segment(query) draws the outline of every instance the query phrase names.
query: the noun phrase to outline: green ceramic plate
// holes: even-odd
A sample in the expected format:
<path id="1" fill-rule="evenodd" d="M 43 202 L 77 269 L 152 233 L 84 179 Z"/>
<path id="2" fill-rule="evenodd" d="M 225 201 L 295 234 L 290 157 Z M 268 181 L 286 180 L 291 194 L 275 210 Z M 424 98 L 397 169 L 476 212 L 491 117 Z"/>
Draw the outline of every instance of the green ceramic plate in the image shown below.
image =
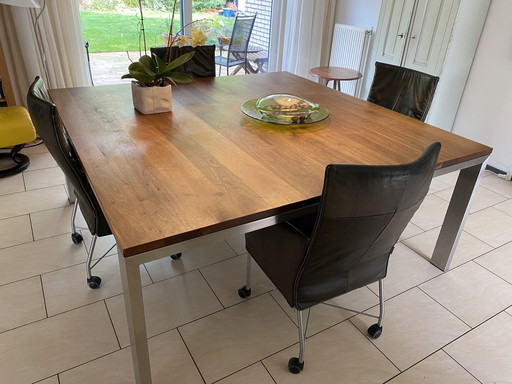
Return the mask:
<path id="1" fill-rule="evenodd" d="M 256 107 L 256 103 L 258 99 L 253 99 L 246 102 L 241 105 L 241 111 L 245 114 L 253 118 L 261 121 L 273 123 L 277 124 L 290 125 L 299 125 L 315 123 L 321 121 L 325 119 L 329 116 L 329 111 L 324 107 L 320 106 L 318 110 L 311 113 L 309 117 L 302 122 L 298 123 L 292 122 L 291 120 L 268 116 L 263 115 Z"/>

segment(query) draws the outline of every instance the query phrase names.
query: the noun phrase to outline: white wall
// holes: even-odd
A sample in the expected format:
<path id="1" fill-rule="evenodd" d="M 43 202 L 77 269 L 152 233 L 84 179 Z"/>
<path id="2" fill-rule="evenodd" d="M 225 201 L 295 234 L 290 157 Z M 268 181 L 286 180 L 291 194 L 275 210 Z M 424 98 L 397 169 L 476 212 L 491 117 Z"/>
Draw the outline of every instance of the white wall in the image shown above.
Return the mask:
<path id="1" fill-rule="evenodd" d="M 512 170 L 512 26 L 510 16 L 512 12 L 512 0 L 492 0 L 486 21 L 454 124 L 453 132 L 463 136 L 485 144 L 494 148 L 493 152 L 489 161 L 489 165 L 504 171 Z"/>
<path id="2" fill-rule="evenodd" d="M 346 24 L 371 29 L 375 30 L 377 25 L 382 0 L 337 0 L 336 6 L 335 23 L 342 24 Z"/>

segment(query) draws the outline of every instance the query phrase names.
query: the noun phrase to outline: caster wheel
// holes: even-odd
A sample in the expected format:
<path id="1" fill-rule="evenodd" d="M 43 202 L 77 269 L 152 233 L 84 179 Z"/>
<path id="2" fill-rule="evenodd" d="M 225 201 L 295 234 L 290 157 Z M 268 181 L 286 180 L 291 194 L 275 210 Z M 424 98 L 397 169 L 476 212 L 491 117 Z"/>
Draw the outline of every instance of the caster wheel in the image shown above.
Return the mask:
<path id="1" fill-rule="evenodd" d="M 246 298 L 250 296 L 251 294 L 251 289 L 246 289 L 246 287 L 244 286 L 238 290 L 238 293 L 241 298 Z"/>
<path id="2" fill-rule="evenodd" d="M 101 278 L 97 276 L 93 276 L 89 279 L 88 277 L 87 282 L 88 286 L 92 289 L 98 289 L 101 283 Z"/>
<path id="3" fill-rule="evenodd" d="M 71 237 L 74 244 L 78 244 L 82 242 L 83 240 L 83 238 L 81 234 L 76 232 L 72 234 L 71 233 Z"/>
<path id="4" fill-rule="evenodd" d="M 367 332 L 371 338 L 376 339 L 381 336 L 383 327 L 377 324 L 373 324 L 373 325 L 369 327 Z"/>
<path id="5" fill-rule="evenodd" d="M 304 362 L 300 363 L 298 358 L 297 357 L 293 357 L 292 359 L 291 357 L 288 363 L 288 368 L 291 373 L 296 374 L 300 373 L 303 370 L 304 366 Z"/>
<path id="6" fill-rule="evenodd" d="M 172 260 L 176 260 L 180 259 L 182 255 L 181 252 L 180 253 L 174 254 L 170 256 Z"/>

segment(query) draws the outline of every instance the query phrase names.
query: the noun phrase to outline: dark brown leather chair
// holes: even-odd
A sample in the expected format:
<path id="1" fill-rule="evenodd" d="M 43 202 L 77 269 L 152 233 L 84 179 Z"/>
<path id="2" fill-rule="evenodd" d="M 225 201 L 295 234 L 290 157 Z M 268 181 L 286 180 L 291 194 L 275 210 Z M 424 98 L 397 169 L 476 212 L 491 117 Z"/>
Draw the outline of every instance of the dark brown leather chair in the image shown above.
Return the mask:
<path id="1" fill-rule="evenodd" d="M 66 176 L 67 180 L 72 184 L 74 191 L 69 191 L 70 193 L 74 192 L 76 199 L 73 209 L 72 220 L 72 240 L 76 245 L 83 240 L 75 225 L 75 219 L 78 205 L 93 237 L 88 252 L 86 266 L 87 282 L 90 288 L 97 289 L 101 283 L 101 277 L 93 276 L 91 270 L 106 254 L 102 256 L 92 265 L 92 259 L 97 238 L 103 236 L 110 235 L 111 231 L 95 196 L 90 186 L 66 131 L 60 120 L 55 106 L 51 101 L 41 78 L 36 77 L 29 90 L 27 98 L 28 109 L 38 136 L 42 139 L 48 150 Z"/>
<path id="2" fill-rule="evenodd" d="M 374 76 L 367 100 L 397 112 L 419 120 L 424 122 L 434 96 L 435 90 L 439 81 L 439 77 L 434 76 L 411 69 L 384 63 L 376 62 Z"/>
<path id="3" fill-rule="evenodd" d="M 191 60 L 176 69 L 177 72 L 182 72 L 190 75 L 195 78 L 203 78 L 214 77 L 216 76 L 215 55 L 216 45 L 206 45 L 197 47 L 187 46 L 180 47 L 175 46 L 170 50 L 171 56 L 169 60 L 168 59 L 168 53 L 170 48 L 166 46 L 150 48 L 151 53 L 156 55 L 165 62 L 169 61 L 169 62 L 186 53 L 193 51 L 195 52 Z"/>
<path id="4" fill-rule="evenodd" d="M 379 282 L 380 311 L 377 323 L 368 328 L 368 333 L 373 339 L 381 335 L 384 305 L 383 280 L 387 274 L 388 260 L 399 237 L 422 202 L 428 191 L 433 175 L 441 145 L 433 142 L 417 160 L 404 165 L 372 166 L 333 164 L 326 167 L 324 186 L 317 213 L 245 234 L 248 257 L 246 285 L 238 290 L 242 298 L 250 296 L 250 263 L 252 257 L 282 294 L 290 306 L 297 310 L 300 352 L 298 357 L 292 357 L 287 365 L 293 374 L 302 371 L 304 364 L 305 334 L 302 316 L 303 311 L 315 305 L 374 282 Z"/>

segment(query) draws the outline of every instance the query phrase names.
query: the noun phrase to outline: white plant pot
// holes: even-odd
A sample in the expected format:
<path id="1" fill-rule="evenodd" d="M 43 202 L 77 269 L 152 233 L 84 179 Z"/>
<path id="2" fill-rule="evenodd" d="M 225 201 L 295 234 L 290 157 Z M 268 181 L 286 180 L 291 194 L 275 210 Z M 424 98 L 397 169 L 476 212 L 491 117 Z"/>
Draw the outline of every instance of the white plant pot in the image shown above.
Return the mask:
<path id="1" fill-rule="evenodd" d="M 172 111 L 172 88 L 170 84 L 164 87 L 141 87 L 134 81 L 131 82 L 133 104 L 136 109 L 143 114 L 154 114 Z"/>

